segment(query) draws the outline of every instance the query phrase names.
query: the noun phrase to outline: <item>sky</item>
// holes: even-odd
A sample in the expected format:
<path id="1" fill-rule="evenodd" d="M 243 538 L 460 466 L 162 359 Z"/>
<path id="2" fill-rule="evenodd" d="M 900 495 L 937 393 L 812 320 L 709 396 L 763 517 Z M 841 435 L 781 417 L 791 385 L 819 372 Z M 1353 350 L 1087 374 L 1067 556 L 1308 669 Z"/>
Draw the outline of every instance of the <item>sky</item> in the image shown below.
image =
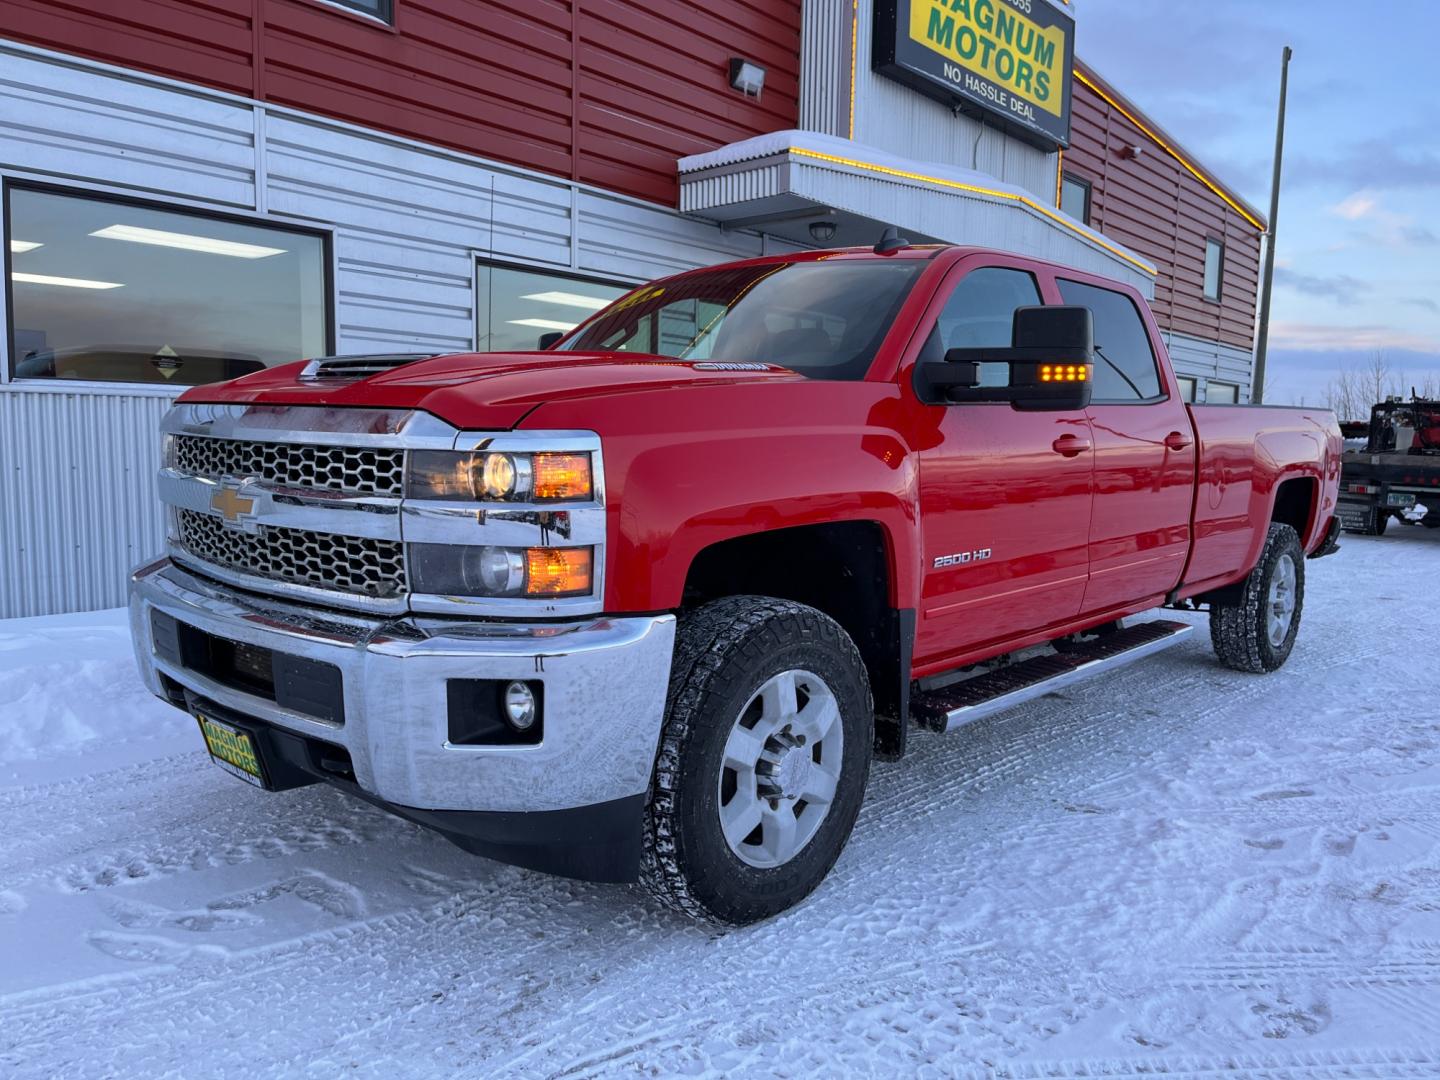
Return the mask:
<path id="1" fill-rule="evenodd" d="M 1396 0 L 1383 4 L 1312 0 L 1075 0 L 1077 53 L 1159 123 L 1251 205 L 1268 215 L 1282 46 L 1293 46 L 1266 397 L 1273 403 L 1322 402 L 1324 387 L 1343 366 L 1365 365 L 1377 349 L 1412 382 L 1440 378 L 1440 221 L 1431 209 L 1440 195 L 1440 67 L 1430 46 L 1440 35 L 1440 0 Z"/>

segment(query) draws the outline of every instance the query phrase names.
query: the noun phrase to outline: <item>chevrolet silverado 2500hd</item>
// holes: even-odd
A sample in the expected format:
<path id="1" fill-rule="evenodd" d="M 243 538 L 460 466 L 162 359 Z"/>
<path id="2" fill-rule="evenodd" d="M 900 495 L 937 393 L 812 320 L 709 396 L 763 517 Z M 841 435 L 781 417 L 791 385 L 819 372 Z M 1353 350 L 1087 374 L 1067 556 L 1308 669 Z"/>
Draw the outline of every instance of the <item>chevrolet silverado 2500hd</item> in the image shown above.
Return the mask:
<path id="1" fill-rule="evenodd" d="M 165 420 L 159 489 L 170 518 L 167 556 L 133 573 L 132 620 L 140 667 L 152 691 L 195 716 L 214 761 L 243 780 L 277 791 L 323 779 L 496 860 L 594 880 L 641 880 L 670 905 L 698 917 L 743 924 L 784 910 L 817 886 L 839 855 L 855 822 L 873 755 L 901 758 L 911 724 L 942 732 L 1176 643 L 1192 629 L 1182 621 L 1121 622 L 1157 606 L 1207 609 L 1219 661 L 1247 672 L 1271 672 L 1288 658 L 1301 621 L 1305 559 L 1333 551 L 1341 440 L 1333 415 L 1317 409 L 1186 406 L 1146 303 L 1134 289 L 1093 275 L 993 251 L 890 242 L 865 249 L 784 255 L 689 272 L 632 290 L 545 351 L 483 355 L 337 357 L 301 362 L 186 392 Z"/>

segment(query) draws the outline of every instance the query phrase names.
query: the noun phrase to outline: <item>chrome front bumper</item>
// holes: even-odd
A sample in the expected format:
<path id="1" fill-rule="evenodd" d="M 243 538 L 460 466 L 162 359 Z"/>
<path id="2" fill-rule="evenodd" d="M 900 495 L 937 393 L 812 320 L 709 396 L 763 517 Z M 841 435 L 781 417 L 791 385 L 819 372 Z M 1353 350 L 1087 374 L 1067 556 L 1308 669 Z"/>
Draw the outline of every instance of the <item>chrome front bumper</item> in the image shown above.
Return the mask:
<path id="1" fill-rule="evenodd" d="M 639 796 L 648 789 L 664 710 L 675 630 L 674 616 L 592 617 L 564 624 L 465 621 L 415 617 L 382 620 L 331 612 L 252 595 L 197 577 L 165 558 L 135 571 L 130 586 L 130 617 L 139 667 L 149 690 L 170 701 L 162 676 L 206 700 L 292 733 L 344 747 L 350 755 L 357 787 L 380 802 L 424 810 L 513 812 L 565 810 Z M 152 631 L 153 610 L 214 636 L 334 665 L 343 679 L 344 722 L 336 724 L 282 708 L 274 701 L 220 682 L 157 654 Z M 543 684 L 543 741 L 531 746 L 452 745 L 448 740 L 447 679 L 541 680 Z"/>

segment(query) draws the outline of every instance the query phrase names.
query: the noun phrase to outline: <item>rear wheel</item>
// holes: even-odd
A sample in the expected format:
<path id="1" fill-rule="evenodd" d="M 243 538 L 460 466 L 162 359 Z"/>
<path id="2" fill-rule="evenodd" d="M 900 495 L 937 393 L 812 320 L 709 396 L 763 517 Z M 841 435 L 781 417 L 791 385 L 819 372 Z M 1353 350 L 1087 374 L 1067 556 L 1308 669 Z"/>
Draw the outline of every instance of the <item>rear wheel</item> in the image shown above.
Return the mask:
<path id="1" fill-rule="evenodd" d="M 819 611 L 794 602 L 760 597 L 731 597 L 706 605 L 681 621 L 667 712 L 647 813 L 641 881 L 667 905 L 699 919 L 739 925 L 770 917 L 802 900 L 824 879 L 848 840 L 863 796 L 873 744 L 873 712 L 866 670 L 852 641 L 839 625 Z"/>
<path id="2" fill-rule="evenodd" d="M 1228 605 L 1212 605 L 1210 615 L 1212 643 L 1219 659 L 1227 666 L 1241 671 L 1260 673 L 1274 671 L 1284 664 L 1291 652 L 1300 625 L 1304 595 L 1304 557 L 1297 533 L 1290 525 L 1271 523 L 1259 562 L 1243 583 L 1239 601 Z"/>

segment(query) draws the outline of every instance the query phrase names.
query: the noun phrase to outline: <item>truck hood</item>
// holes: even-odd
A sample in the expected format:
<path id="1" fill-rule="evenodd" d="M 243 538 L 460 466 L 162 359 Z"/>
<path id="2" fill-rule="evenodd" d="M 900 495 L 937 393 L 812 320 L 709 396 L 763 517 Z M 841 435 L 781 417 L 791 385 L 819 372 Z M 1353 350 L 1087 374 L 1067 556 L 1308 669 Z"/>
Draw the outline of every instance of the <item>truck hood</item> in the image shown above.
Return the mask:
<path id="1" fill-rule="evenodd" d="M 605 352 L 518 352 L 434 356 L 361 379 L 307 381 L 300 378 L 305 362 L 276 367 L 231 381 L 192 388 L 179 399 L 184 402 L 422 409 L 458 427 L 495 430 L 512 428 L 541 403 L 592 397 L 754 381 L 796 381 L 804 378 L 777 365 L 689 361 L 654 355 Z"/>

